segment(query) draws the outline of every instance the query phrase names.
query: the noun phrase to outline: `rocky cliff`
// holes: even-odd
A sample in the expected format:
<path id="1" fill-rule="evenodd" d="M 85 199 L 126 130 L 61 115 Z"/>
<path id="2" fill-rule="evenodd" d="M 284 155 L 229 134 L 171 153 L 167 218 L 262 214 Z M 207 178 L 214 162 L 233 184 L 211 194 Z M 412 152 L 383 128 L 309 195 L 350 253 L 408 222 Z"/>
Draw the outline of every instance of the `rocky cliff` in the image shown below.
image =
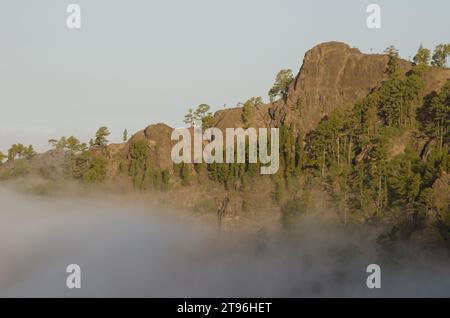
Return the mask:
<path id="1" fill-rule="evenodd" d="M 305 134 L 313 130 L 324 117 L 337 108 L 351 106 L 381 85 L 387 78 L 386 70 L 389 57 L 382 54 L 365 54 L 347 44 L 336 42 L 328 42 L 316 46 L 305 54 L 301 68 L 288 90 L 287 98 L 255 107 L 247 123 L 242 122 L 243 108 L 239 107 L 221 110 L 214 114 L 214 125 L 221 129 L 237 127 L 275 127 L 286 124 Z M 161 123 L 149 126 L 133 135 L 126 143 L 109 145 L 104 149 L 91 151 L 92 155 L 106 158 L 108 181 L 120 175 L 127 177 L 121 180 L 127 180 L 131 160 L 130 148 L 139 140 L 144 141 L 149 151 L 148 161 L 151 169 L 143 169 L 149 172 L 167 170 L 171 177 L 171 183 L 179 184 L 179 173 L 172 163 L 170 153 L 175 142 L 170 139 L 173 128 Z M 51 151 L 47 153 L 35 156 L 29 166 L 30 172 L 46 178 L 56 179 L 65 172 L 61 165 L 73 164 L 63 151 Z M 438 92 L 450 76 L 450 69 L 446 68 L 428 67 L 424 75 L 424 94 L 427 95 L 432 92 Z M 391 140 L 395 147 L 387 152 L 392 157 L 402 154 L 409 139 L 413 136 L 412 131 L 408 131 Z M 255 194 L 262 195 L 260 199 L 252 200 L 264 202 L 272 192 L 272 184 L 261 181 L 253 185 Z M 13 162 L 9 162 L 0 167 L 0 174 L 15 175 L 24 169 Z M 194 166 L 187 167 L 200 183 L 207 183 L 208 175 L 204 168 L 194 172 Z M 206 196 L 223 195 L 223 185 L 213 183 L 208 185 Z M 399 60 L 401 69 L 405 74 L 411 70 L 412 64 L 404 60 Z M 189 189 L 185 196 L 192 200 L 195 190 Z M 422 148 L 431 144 L 422 139 L 419 143 Z M 234 184 L 232 188 L 241 189 L 241 184 Z M 416 149 L 420 153 L 424 151 L 420 149 Z M 101 166 L 101 162 L 95 163 Z"/>
<path id="2" fill-rule="evenodd" d="M 306 53 L 300 70 L 290 87 L 287 99 L 256 107 L 247 125 L 251 127 L 270 127 L 277 126 L 283 123 L 293 123 L 301 130 L 306 133 L 314 129 L 320 120 L 336 108 L 353 105 L 359 100 L 378 87 L 386 78 L 386 71 L 388 59 L 387 55 L 379 54 L 364 54 L 344 43 L 336 42 L 328 42 L 317 45 Z M 163 124 L 159 124 L 150 126 L 134 135 L 130 140 L 128 144 L 140 138 L 146 138 L 153 149 L 158 149 L 159 162 L 165 167 L 170 167 L 170 151 L 173 144 L 170 139 L 171 128 Z M 215 126 L 223 130 L 235 127 L 245 127 L 242 118 L 242 107 L 238 107 L 218 111 L 214 114 Z M 450 77 L 450 69 L 429 67 L 425 75 L 425 94 L 439 90 Z M 401 66 L 405 73 L 411 69 L 412 64 L 404 60 L 400 60 Z M 125 153 L 128 147 L 124 146 Z"/>

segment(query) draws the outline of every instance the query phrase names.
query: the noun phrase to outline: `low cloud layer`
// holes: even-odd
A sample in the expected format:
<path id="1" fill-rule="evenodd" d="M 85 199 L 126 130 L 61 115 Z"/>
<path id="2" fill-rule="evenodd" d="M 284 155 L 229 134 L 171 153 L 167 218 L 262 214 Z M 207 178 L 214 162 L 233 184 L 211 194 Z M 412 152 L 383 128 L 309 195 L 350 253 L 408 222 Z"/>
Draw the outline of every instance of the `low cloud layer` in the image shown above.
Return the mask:
<path id="1" fill-rule="evenodd" d="M 64 297 L 129 297 L 287 297 L 336 296 L 340 297 L 419 296 L 450 296 L 450 265 L 447 261 L 428 260 L 403 261 L 394 265 L 382 265 L 382 289 L 370 291 L 366 286 L 366 265 L 380 261 L 374 243 L 374 234 L 343 231 L 336 228 L 330 229 L 311 220 L 304 220 L 297 233 L 289 238 L 261 230 L 251 234 L 219 234 L 217 227 L 198 222 L 187 222 L 164 216 L 154 209 L 138 206 L 131 201 L 110 202 L 110 200 L 47 198 L 18 194 L 0 187 L 0 297 L 45 297 L 49 296 Z M 66 286 L 66 266 L 77 263 L 81 268 L 81 289 L 69 290 Z"/>

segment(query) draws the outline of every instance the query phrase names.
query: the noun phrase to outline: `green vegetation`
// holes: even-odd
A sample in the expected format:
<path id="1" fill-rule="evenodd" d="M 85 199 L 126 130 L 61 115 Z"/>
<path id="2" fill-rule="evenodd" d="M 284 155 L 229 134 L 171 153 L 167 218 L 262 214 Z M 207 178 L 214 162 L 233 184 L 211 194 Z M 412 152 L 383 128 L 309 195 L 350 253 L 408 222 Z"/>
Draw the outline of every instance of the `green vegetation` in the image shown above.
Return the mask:
<path id="1" fill-rule="evenodd" d="M 107 174 L 107 167 L 108 163 L 107 159 L 100 154 L 96 154 L 90 151 L 85 151 L 77 155 L 71 155 L 69 158 L 69 162 L 65 164 L 67 165 L 65 168 L 67 175 L 71 175 L 73 178 L 78 179 L 85 183 L 90 184 L 99 184 L 105 181 Z"/>
<path id="2" fill-rule="evenodd" d="M 132 143 L 129 150 L 130 159 L 129 170 L 129 175 L 132 179 L 135 189 L 144 190 L 149 188 L 165 191 L 169 189 L 170 183 L 170 174 L 167 168 L 161 170 L 151 165 L 150 158 L 150 150 L 146 140 L 143 138 Z"/>
<path id="3" fill-rule="evenodd" d="M 432 58 L 431 64 L 434 66 L 441 67 L 445 67 L 447 63 L 447 59 L 450 54 L 450 44 L 439 44 L 435 49 Z"/>
<path id="4" fill-rule="evenodd" d="M 450 140 L 450 131 L 449 127 L 450 123 L 450 82 L 447 82 L 441 90 L 439 94 L 432 94 L 426 98 L 424 105 L 418 109 L 418 118 L 419 116 L 422 131 L 429 137 L 439 140 L 439 143 L 441 148 L 445 143 L 448 144 Z"/>
<path id="5" fill-rule="evenodd" d="M 326 190 L 336 201 L 336 205 L 344 216 L 351 215 L 370 221 L 390 215 L 410 224 L 410 228 L 415 229 L 419 228 L 424 220 L 424 216 L 432 207 L 430 196 L 432 186 L 438 178 L 449 172 L 449 136 L 448 127 L 450 112 L 450 81 L 447 82 L 439 93 L 425 99 L 423 106 L 421 101 L 423 94 L 423 73 L 427 64 L 429 53 L 421 47 L 415 59 L 415 66 L 405 76 L 399 69 L 398 56 L 394 47 L 390 47 L 387 52 L 390 58 L 387 71 L 389 78 L 376 90 L 351 108 L 338 108 L 322 120 L 314 131 L 307 138 L 307 157 L 306 169 L 302 172 L 320 176 L 324 181 Z M 406 140 L 405 150 L 398 155 L 390 159 L 389 150 L 392 141 L 408 133 L 413 137 Z M 430 145 L 434 142 L 439 146 L 430 149 L 428 156 L 422 157 L 412 138 L 416 138 L 422 134 L 426 136 Z"/>
<path id="6" fill-rule="evenodd" d="M 205 128 L 209 128 L 213 126 L 214 122 L 212 114 L 210 111 L 210 106 L 206 104 L 202 104 L 200 105 L 199 105 L 194 113 L 194 117 L 198 120 L 202 122 L 202 127 Z"/>
<path id="7" fill-rule="evenodd" d="M 214 119 L 211 112 L 210 111 L 210 106 L 206 104 L 200 104 L 194 112 L 191 108 L 190 108 L 185 116 L 184 123 L 188 124 L 190 127 L 194 127 L 196 123 L 201 122 L 203 128 L 210 128 L 214 126 Z"/>
<path id="8" fill-rule="evenodd" d="M 81 143 L 78 139 L 72 136 L 66 140 L 65 148 L 72 154 L 74 154 L 86 151 L 87 150 L 87 146 L 85 143 Z"/>
<path id="9" fill-rule="evenodd" d="M 288 69 L 283 69 L 277 74 L 275 82 L 272 88 L 270 89 L 268 94 L 271 102 L 273 102 L 276 97 L 284 98 L 282 99 L 286 100 L 288 92 L 289 87 L 293 81 L 294 79 L 292 72 L 292 70 Z"/>
<path id="10" fill-rule="evenodd" d="M 144 185 L 143 185 L 145 173 L 147 168 L 147 163 L 149 156 L 149 150 L 146 141 L 142 139 L 132 143 L 130 147 L 129 154 L 131 158 L 129 168 L 129 175 L 133 181 L 134 187 L 138 189 L 142 189 Z"/>
<path id="11" fill-rule="evenodd" d="M 408 75 L 403 74 L 399 66 L 398 58 L 398 54 L 394 47 L 390 47 L 387 51 L 389 59 L 387 72 L 389 76 L 388 80 L 384 82 L 378 92 L 372 96 L 378 108 L 378 111 L 385 124 L 391 127 L 412 127 L 414 123 L 415 112 L 414 108 L 419 103 L 421 95 L 420 94 L 424 85 L 423 74 L 426 69 L 426 65 L 421 63 L 424 62 L 423 52 L 425 49 L 421 48 L 415 58 L 419 63 L 415 65 Z"/>
<path id="12" fill-rule="evenodd" d="M 183 162 L 179 164 L 174 164 L 174 173 L 180 178 L 182 186 L 189 186 L 191 183 L 191 179 L 189 165 Z"/>
<path id="13" fill-rule="evenodd" d="M 27 147 L 22 144 L 18 143 L 20 144 L 15 144 L 11 146 L 11 147 L 8 151 L 8 160 L 23 159 L 30 159 L 36 155 L 36 153 L 34 150 L 32 144 Z"/>
<path id="14" fill-rule="evenodd" d="M 416 65 L 429 65 L 431 56 L 431 52 L 429 49 L 425 48 L 424 49 L 422 45 L 420 45 L 419 49 L 413 60 Z"/>
<path id="15" fill-rule="evenodd" d="M 434 69 L 429 66 L 445 67 L 449 46 L 442 45 L 437 47 L 432 56 L 430 50 L 420 46 L 410 66 L 400 59 L 397 50 L 393 45 L 385 50 L 388 57 L 385 80 L 366 96 L 352 105 L 340 105 L 323 117 L 313 131 L 304 132 L 296 121 L 281 121 L 276 124 L 280 131 L 280 168 L 277 174 L 269 177 L 260 175 L 260 163 L 206 164 L 176 164 L 170 169 L 161 167 L 158 145 L 145 138 L 135 140 L 124 146 L 125 152 L 118 154 L 110 151 L 107 143 L 108 129 L 102 126 L 88 146 L 72 136 L 49 140 L 53 148 L 63 151 L 68 175 L 85 183 L 96 184 L 104 182 L 108 176 L 115 174 L 113 161 L 119 156 L 118 172 L 130 178 L 135 189 L 142 191 L 149 189 L 167 191 L 173 186 L 189 187 L 207 182 L 208 186 L 215 184 L 241 198 L 243 211 L 256 203 L 248 195 L 260 181 L 264 181 L 271 185 L 266 194 L 280 210 L 283 228 L 292 229 L 311 208 L 316 189 L 327 206 L 331 205 L 337 213 L 338 221 L 343 224 L 388 222 L 397 228 L 394 234 L 385 237 L 408 237 L 415 231 L 424 228 L 433 216 L 443 239 L 450 242 L 450 212 L 445 194 L 448 190 L 450 162 L 450 79 L 437 91 L 425 95 L 425 74 Z M 18 161 L 8 176 L 22 175 L 30 171 L 27 160 L 35 155 L 34 148 L 16 144 L 8 152 L 8 160 Z M 281 97 L 286 103 L 288 90 L 294 79 L 291 70 L 280 70 L 269 94 L 271 101 Z M 215 125 L 209 105 L 201 104 L 185 116 L 185 123 L 192 127 L 201 119 L 204 129 Z M 250 125 L 256 108 L 263 103 L 260 97 L 253 97 L 242 104 L 241 118 L 246 127 Z M 299 99 L 288 104 L 294 115 L 302 114 L 303 101 Z M 204 211 L 215 209 L 213 201 L 204 201 L 195 210 Z M 128 131 L 124 129 L 123 140 L 128 142 Z M 6 156 L 0 153 L 0 165 Z M 248 145 L 245 156 L 249 157 Z"/>
<path id="16" fill-rule="evenodd" d="M 196 119 L 193 112 L 192 108 L 189 108 L 188 112 L 185 116 L 184 119 L 184 123 L 190 126 L 191 127 L 193 127 Z"/>
<path id="17" fill-rule="evenodd" d="M 76 137 L 72 136 L 68 138 L 67 138 L 63 136 L 59 140 L 55 139 L 51 139 L 48 141 L 52 148 L 56 150 L 67 150 L 71 152 L 72 153 L 76 153 L 81 152 L 87 150 L 87 146 L 85 143 L 81 143 Z"/>
<path id="18" fill-rule="evenodd" d="M 89 160 L 89 162 L 87 170 L 83 173 L 82 178 L 82 180 L 86 183 L 92 184 L 96 184 L 104 182 L 107 174 L 107 160 L 104 158 L 95 156 Z"/>
<path id="19" fill-rule="evenodd" d="M 256 107 L 263 104 L 262 99 L 261 97 L 253 97 L 248 100 L 245 103 L 241 104 L 243 108 L 242 113 L 242 119 L 245 125 L 247 125 L 253 113 L 255 107 Z"/>
<path id="20" fill-rule="evenodd" d="M 106 138 L 107 137 L 111 134 L 110 133 L 107 127 L 100 127 L 97 131 L 95 136 L 94 145 L 97 146 L 102 147 L 107 145 L 108 141 Z"/>
<path id="21" fill-rule="evenodd" d="M 0 180 L 17 178 L 18 177 L 22 177 L 26 175 L 30 172 L 30 166 L 29 162 L 26 158 L 23 158 L 19 159 L 15 159 L 14 164 L 11 169 L 4 172 L 0 174 Z"/>
<path id="22" fill-rule="evenodd" d="M 123 139 L 122 137 L 123 142 L 127 142 L 128 140 L 128 132 L 126 128 L 123 132 Z"/>

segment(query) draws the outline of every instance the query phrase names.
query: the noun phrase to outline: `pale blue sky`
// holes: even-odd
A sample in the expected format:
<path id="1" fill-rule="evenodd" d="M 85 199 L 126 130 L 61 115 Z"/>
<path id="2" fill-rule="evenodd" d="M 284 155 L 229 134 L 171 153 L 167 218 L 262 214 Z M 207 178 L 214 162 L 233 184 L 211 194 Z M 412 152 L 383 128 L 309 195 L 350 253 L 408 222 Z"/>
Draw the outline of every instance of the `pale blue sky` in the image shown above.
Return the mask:
<path id="1" fill-rule="evenodd" d="M 359 48 L 364 52 L 382 52 L 387 45 L 395 44 L 404 58 L 412 57 L 420 44 L 432 48 L 439 43 L 450 41 L 450 0 L 417 1 L 407 0 L 348 0 L 344 1 L 324 0 L 307 1 L 291 0 L 72 0 L 0 0 L 0 150 L 6 151 L 12 142 L 33 143 L 40 150 L 45 149 L 48 138 L 64 135 L 75 135 L 86 141 L 99 126 L 106 125 L 112 132 L 111 141 L 120 141 L 123 128 L 134 132 L 152 123 L 165 122 L 173 126 L 180 126 L 186 110 L 201 103 L 209 103 L 215 111 L 225 104 L 229 107 L 252 96 L 266 96 L 278 70 L 289 67 L 296 73 L 300 68 L 305 51 L 321 42 L 333 40 L 342 41 Z M 68 30 L 66 26 L 66 6 L 71 3 L 78 3 L 82 9 L 82 30 Z M 382 29 L 372 31 L 366 27 L 366 6 L 371 3 L 380 4 L 382 11 Z"/>

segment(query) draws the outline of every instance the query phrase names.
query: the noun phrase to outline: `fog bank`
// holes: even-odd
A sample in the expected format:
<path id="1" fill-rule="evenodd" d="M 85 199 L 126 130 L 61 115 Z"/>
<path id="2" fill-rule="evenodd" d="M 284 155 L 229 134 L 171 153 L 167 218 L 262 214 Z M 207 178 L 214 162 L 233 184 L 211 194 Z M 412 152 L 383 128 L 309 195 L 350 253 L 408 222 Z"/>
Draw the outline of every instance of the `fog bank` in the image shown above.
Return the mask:
<path id="1" fill-rule="evenodd" d="M 154 208 L 139 206 L 130 201 L 109 202 L 101 199 L 63 198 L 58 199 L 19 194 L 0 187 L 0 297 L 133 297 L 289 297 L 336 296 L 340 297 L 419 296 L 450 296 L 450 265 L 447 260 L 421 259 L 402 261 L 394 266 L 382 264 L 382 289 L 370 290 L 366 287 L 366 265 L 381 262 L 374 243 L 375 233 L 350 232 L 321 225 L 314 221 L 305 219 L 295 235 L 288 239 L 281 234 L 270 234 L 262 229 L 252 234 L 218 232 L 216 226 L 198 222 L 186 222 L 165 216 Z M 77 263 L 81 268 L 81 289 L 71 290 L 66 287 L 66 266 Z"/>

